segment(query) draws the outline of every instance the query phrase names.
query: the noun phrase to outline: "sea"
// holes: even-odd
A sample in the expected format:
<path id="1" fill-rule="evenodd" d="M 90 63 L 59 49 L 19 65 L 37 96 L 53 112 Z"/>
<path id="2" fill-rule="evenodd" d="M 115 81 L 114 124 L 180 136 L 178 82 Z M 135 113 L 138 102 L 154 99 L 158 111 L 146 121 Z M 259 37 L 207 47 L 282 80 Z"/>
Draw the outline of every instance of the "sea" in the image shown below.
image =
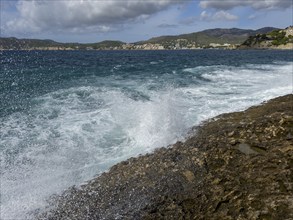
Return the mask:
<path id="1" fill-rule="evenodd" d="M 1 189 L 0 219 L 31 219 L 36 211 L 41 211 L 49 206 L 47 201 L 53 196 L 61 194 L 65 190 L 74 185 L 78 186 L 106 171 L 113 165 L 128 158 L 151 152 L 160 147 L 166 147 L 178 141 L 183 141 L 190 134 L 191 128 L 210 118 L 226 112 L 240 111 L 275 97 L 292 93 L 293 51 L 263 50 L 180 50 L 176 51 L 0 51 L 0 129 Z"/>

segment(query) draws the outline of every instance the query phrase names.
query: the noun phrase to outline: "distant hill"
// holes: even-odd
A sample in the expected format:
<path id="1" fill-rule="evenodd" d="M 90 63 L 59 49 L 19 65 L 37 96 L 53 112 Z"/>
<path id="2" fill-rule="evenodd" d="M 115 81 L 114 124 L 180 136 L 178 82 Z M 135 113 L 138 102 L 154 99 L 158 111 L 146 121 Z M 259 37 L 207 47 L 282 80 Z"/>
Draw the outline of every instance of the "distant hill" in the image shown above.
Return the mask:
<path id="1" fill-rule="evenodd" d="M 139 42 L 136 44 L 154 43 L 163 44 L 163 45 L 175 43 L 176 41 L 183 40 L 188 41 L 185 43 L 195 43 L 200 46 L 208 45 L 211 43 L 222 44 L 226 43 L 231 44 L 241 44 L 250 36 L 257 34 L 262 34 L 273 31 L 278 29 L 271 27 L 266 27 L 257 30 L 243 29 L 234 28 L 228 29 L 219 29 L 221 28 L 214 29 L 210 29 L 198 32 L 173 36 L 163 36 L 152 38 L 146 41 Z"/>
<path id="2" fill-rule="evenodd" d="M 197 48 L 208 47 L 212 44 L 225 44 L 230 45 L 241 44 L 247 40 L 249 36 L 253 36 L 259 34 L 265 34 L 279 29 L 271 27 L 267 27 L 256 30 L 234 28 L 226 29 L 216 28 L 188 34 L 184 34 L 173 36 L 165 36 L 155 37 L 145 41 L 136 42 L 132 44 L 128 44 L 121 41 L 111 41 L 109 40 L 96 43 L 80 44 L 82 43 L 62 43 L 51 40 L 25 39 L 18 39 L 13 37 L 7 38 L 0 38 L 0 49 L 9 50 L 9 49 L 14 50 L 109 50 L 132 49 L 174 49 Z"/>
<path id="3" fill-rule="evenodd" d="M 17 50 L 21 49 L 26 50 L 24 49 L 51 48 L 65 47 L 69 47 L 72 45 L 71 44 L 66 44 L 53 41 L 54 40 L 48 40 L 28 39 L 19 39 L 12 37 L 8 38 L 0 38 L 0 48 L 5 49 L 12 49 Z M 72 44 L 73 45 L 75 45 L 76 44 Z"/>
<path id="4" fill-rule="evenodd" d="M 0 47 L 4 49 L 19 49 L 23 48 L 23 49 L 27 48 L 28 49 L 34 47 L 47 47 L 51 46 L 53 47 L 57 47 L 62 45 L 62 43 L 59 43 L 52 40 L 46 40 L 28 39 L 19 39 L 12 37 L 10 38 L 0 38 Z"/>
<path id="5" fill-rule="evenodd" d="M 104 41 L 96 43 L 83 44 L 79 43 L 62 43 L 51 40 L 47 40 L 27 39 L 19 39 L 12 37 L 10 38 L 0 38 L 0 49 L 9 49 L 18 50 L 23 49 L 21 50 L 30 49 L 45 49 L 45 48 L 54 50 L 55 49 L 63 49 L 74 50 L 79 49 L 83 50 L 98 49 L 106 49 L 110 48 L 119 47 L 126 43 L 119 41 Z"/>
<path id="6" fill-rule="evenodd" d="M 115 41 L 105 40 L 107 41 L 103 41 L 98 43 L 93 44 L 93 46 L 95 46 L 99 48 L 102 47 L 106 48 L 109 47 L 118 47 L 124 44 L 125 44 L 125 42 L 119 41 Z"/>

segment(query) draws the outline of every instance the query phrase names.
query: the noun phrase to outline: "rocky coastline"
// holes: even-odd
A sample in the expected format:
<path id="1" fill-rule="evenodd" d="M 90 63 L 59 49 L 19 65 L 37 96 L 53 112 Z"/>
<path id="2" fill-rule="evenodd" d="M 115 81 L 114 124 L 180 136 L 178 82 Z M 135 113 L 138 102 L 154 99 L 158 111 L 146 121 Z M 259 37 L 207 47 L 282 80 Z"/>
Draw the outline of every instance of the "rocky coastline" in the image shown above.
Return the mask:
<path id="1" fill-rule="evenodd" d="M 61 195 L 51 199 L 51 208 L 45 212 L 36 214 L 36 219 L 167 219 L 240 219 L 279 219 L 286 220 L 293 219 L 293 94 L 279 97 L 257 106 L 252 107 L 242 112 L 224 114 L 203 123 L 198 127 L 194 128 L 194 134 L 184 142 L 179 142 L 166 148 L 157 149 L 154 153 L 145 155 L 135 158 L 131 158 L 114 166 L 107 172 L 79 187 L 72 187 Z"/>
<path id="2" fill-rule="evenodd" d="M 275 30 L 269 33 L 265 34 L 259 34 L 254 36 L 250 36 L 243 44 L 238 47 L 238 49 L 262 49 L 283 50 L 292 50 L 293 48 L 293 26 L 290 26 L 285 29 L 281 30 Z"/>

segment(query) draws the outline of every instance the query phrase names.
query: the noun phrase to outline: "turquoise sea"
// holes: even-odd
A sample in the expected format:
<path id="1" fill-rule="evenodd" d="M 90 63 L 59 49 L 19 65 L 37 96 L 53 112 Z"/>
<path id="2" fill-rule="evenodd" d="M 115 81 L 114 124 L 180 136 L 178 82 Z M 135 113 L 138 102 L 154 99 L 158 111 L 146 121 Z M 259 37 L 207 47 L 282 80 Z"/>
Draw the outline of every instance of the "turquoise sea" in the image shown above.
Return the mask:
<path id="1" fill-rule="evenodd" d="M 187 137 L 191 128 L 205 120 L 222 113 L 242 110 L 272 98 L 292 92 L 293 51 L 260 51 L 192 50 L 186 51 L 6 51 L 0 52 L 0 148 L 1 170 L 1 219 L 30 219 L 34 210 L 41 210 L 48 205 L 46 201 L 51 195 L 58 194 L 73 185 L 79 185 L 96 176 L 118 162 L 137 155 L 151 152 L 156 148 L 172 144 Z"/>

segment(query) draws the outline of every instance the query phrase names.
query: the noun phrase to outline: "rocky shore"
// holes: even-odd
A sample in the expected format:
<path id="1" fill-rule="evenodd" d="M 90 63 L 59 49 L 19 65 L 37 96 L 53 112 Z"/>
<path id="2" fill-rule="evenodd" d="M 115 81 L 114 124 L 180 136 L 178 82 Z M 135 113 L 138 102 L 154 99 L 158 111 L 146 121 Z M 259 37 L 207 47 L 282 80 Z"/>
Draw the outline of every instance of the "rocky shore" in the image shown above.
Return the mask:
<path id="1" fill-rule="evenodd" d="M 242 112 L 224 114 L 205 122 L 201 126 L 194 128 L 194 134 L 183 143 L 179 142 L 166 148 L 157 149 L 154 153 L 135 158 L 131 158 L 112 167 L 109 172 L 104 173 L 81 187 L 74 187 L 69 189 L 61 195 L 51 200 L 53 209 L 37 215 L 36 219 L 169 219 L 272 219 L 288 220 L 293 218 L 293 94 L 277 98 Z"/>
<path id="2" fill-rule="evenodd" d="M 288 50 L 292 50 L 293 48 L 293 26 L 290 26 L 285 29 L 279 30 L 275 30 L 269 33 L 265 34 L 258 34 L 254 36 L 250 36 L 245 42 L 238 47 L 238 49 L 257 49 Z"/>

